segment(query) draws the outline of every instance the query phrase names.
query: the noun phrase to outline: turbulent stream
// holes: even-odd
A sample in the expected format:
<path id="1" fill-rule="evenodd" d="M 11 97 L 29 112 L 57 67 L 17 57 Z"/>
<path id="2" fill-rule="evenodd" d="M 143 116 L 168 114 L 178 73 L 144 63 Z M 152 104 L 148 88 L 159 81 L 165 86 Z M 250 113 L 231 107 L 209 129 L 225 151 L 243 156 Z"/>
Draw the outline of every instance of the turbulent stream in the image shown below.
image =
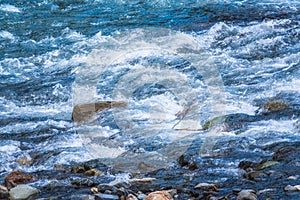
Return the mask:
<path id="1" fill-rule="evenodd" d="M 242 174 L 239 163 L 244 160 L 258 162 L 274 153 L 274 148 L 287 144 L 300 144 L 300 27 L 300 5 L 299 1 L 273 0 L 176 1 L 170 0 L 139 1 L 135 0 L 39 0 L 35 1 L 0 1 L 0 168 L 1 180 L 10 172 L 17 169 L 39 174 L 55 173 L 54 167 L 60 165 L 68 166 L 95 160 L 119 173 L 108 172 L 102 180 L 108 182 L 116 178 L 127 180 L 128 173 L 149 172 L 164 168 L 176 168 L 179 157 L 189 152 L 206 173 L 206 181 L 221 182 Z M 73 105 L 97 101 L 124 101 L 127 105 L 121 108 L 112 108 L 98 114 L 90 124 L 75 124 L 71 121 Z M 269 113 L 264 105 L 271 101 L 281 102 L 288 108 Z M 205 130 L 204 123 L 218 116 L 230 116 L 224 122 Z M 50 175 L 41 175 L 39 181 L 31 184 L 41 187 L 57 180 Z M 68 185 L 70 180 L 66 179 L 61 184 Z"/>

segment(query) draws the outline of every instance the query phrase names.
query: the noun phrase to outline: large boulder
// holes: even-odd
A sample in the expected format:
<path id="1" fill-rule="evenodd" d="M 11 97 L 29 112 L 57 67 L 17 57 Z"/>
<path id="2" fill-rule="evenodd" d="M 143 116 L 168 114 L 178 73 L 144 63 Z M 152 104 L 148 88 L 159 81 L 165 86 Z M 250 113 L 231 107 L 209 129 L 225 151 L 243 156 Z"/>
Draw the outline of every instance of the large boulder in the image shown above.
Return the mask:
<path id="1" fill-rule="evenodd" d="M 32 187 L 28 185 L 22 184 L 20 184 L 10 190 L 9 194 L 10 198 L 10 200 L 33 200 L 37 199 L 38 193 L 39 195 L 39 190 L 36 188 Z"/>
<path id="2" fill-rule="evenodd" d="M 36 181 L 37 179 L 36 177 L 31 174 L 28 173 L 20 170 L 16 170 L 7 175 L 4 180 L 5 184 L 5 186 L 9 189 L 16 186 L 16 185 L 21 184 L 32 182 Z"/>

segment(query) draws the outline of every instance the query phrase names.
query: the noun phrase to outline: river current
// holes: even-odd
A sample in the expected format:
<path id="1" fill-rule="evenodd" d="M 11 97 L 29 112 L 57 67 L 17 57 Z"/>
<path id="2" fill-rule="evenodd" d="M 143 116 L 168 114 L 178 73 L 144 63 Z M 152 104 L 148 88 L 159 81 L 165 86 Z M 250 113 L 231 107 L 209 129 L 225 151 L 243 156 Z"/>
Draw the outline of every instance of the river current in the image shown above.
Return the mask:
<path id="1" fill-rule="evenodd" d="M 172 166 L 179 157 L 196 143 L 200 161 L 207 156 L 232 152 L 237 156 L 230 159 L 215 158 L 213 170 L 216 173 L 239 174 L 238 164 L 241 160 L 248 159 L 256 161 L 258 157 L 271 154 L 264 147 L 283 142 L 300 142 L 299 120 L 300 98 L 300 5 L 298 1 L 274 0 L 235 0 L 189 1 L 155 0 L 150 2 L 133 0 L 39 0 L 37 1 L 0 1 L 0 172 L 2 178 L 12 170 L 21 169 L 31 172 L 50 170 L 56 165 L 68 165 L 98 159 L 106 165 L 124 172 L 149 171 Z M 202 130 L 204 123 L 217 116 L 233 115 L 258 116 L 263 115 L 264 104 L 272 100 L 287 102 L 292 112 L 278 113 L 269 117 L 258 117 L 234 128 L 225 128 L 221 125 L 207 130 Z M 106 100 L 113 101 L 126 101 L 126 108 L 112 109 L 98 114 L 96 121 L 91 125 L 75 125 L 71 119 L 73 105 Z M 24 164 L 18 161 L 25 158 L 30 164 Z M 36 184 L 45 185 L 45 180 Z M 233 124 L 240 124 L 237 119 Z"/>

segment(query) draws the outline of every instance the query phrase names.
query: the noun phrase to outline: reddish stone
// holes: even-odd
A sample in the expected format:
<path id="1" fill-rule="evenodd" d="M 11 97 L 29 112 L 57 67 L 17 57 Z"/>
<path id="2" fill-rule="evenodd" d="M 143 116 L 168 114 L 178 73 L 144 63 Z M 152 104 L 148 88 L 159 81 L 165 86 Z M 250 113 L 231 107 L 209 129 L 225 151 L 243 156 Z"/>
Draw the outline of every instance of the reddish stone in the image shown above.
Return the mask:
<path id="1" fill-rule="evenodd" d="M 155 191 L 157 192 L 153 192 L 148 195 L 144 200 L 173 200 L 172 196 L 166 191 Z"/>
<path id="2" fill-rule="evenodd" d="M 36 181 L 37 179 L 37 178 L 30 174 L 22 171 L 20 170 L 16 170 L 7 175 L 4 180 L 5 184 L 5 186 L 9 189 L 13 188 L 14 187 L 19 184 L 23 184 Z"/>

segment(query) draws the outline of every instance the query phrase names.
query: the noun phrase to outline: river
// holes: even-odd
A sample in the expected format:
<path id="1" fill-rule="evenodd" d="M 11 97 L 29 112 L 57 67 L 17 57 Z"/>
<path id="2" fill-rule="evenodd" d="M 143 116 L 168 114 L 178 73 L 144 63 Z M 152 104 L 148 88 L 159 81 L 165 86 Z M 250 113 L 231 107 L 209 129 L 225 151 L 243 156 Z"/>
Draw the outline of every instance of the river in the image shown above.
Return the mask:
<path id="1" fill-rule="evenodd" d="M 174 166 L 180 156 L 190 151 L 197 155 L 195 159 L 214 175 L 209 180 L 226 180 L 232 176 L 240 176 L 242 171 L 237 167 L 242 160 L 260 161 L 273 153 L 268 147 L 280 144 L 300 142 L 299 118 L 300 108 L 300 7 L 299 1 L 273 0 L 235 0 L 189 1 L 155 0 L 150 2 L 139 0 L 38 0 L 34 1 L 0 1 L 0 169 L 1 179 L 11 171 L 18 169 L 34 173 L 52 170 L 57 165 L 71 165 L 96 160 L 119 172 L 119 176 L 126 179 L 128 173 L 139 172 L 143 173 Z M 97 101 L 124 101 L 128 105 L 123 108 L 110 109 L 98 114 L 91 124 L 75 124 L 71 121 L 73 105 Z M 203 131 L 204 123 L 218 116 L 233 116 L 233 123 L 221 124 Z M 270 114 L 264 105 L 271 101 L 283 102 L 288 109 Z M 56 179 L 49 177 L 38 180 L 34 185 L 41 188 Z M 114 179 L 116 175 L 107 173 L 108 179 Z M 20 163 L 25 159 L 27 163 Z"/>

